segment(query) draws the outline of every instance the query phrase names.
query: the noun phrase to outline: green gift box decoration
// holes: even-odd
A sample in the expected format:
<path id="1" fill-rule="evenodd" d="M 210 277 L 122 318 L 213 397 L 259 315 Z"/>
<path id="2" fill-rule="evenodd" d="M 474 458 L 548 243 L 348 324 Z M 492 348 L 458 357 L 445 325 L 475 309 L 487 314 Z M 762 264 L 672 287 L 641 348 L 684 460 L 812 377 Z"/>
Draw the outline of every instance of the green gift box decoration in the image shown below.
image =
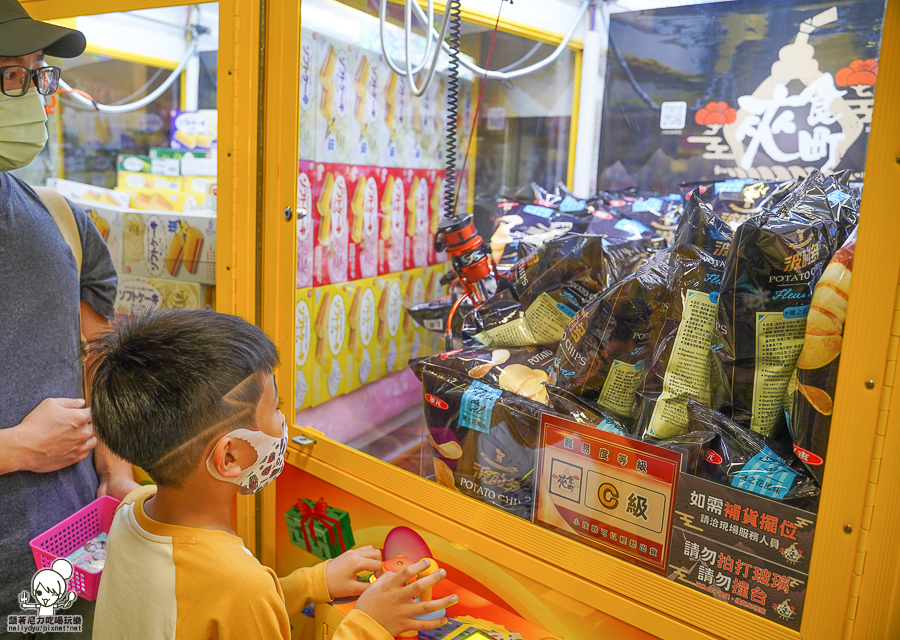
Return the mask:
<path id="1" fill-rule="evenodd" d="M 355 545 L 349 513 L 329 506 L 321 497 L 317 502 L 303 498 L 284 514 L 291 542 L 324 560 L 336 557 Z"/>

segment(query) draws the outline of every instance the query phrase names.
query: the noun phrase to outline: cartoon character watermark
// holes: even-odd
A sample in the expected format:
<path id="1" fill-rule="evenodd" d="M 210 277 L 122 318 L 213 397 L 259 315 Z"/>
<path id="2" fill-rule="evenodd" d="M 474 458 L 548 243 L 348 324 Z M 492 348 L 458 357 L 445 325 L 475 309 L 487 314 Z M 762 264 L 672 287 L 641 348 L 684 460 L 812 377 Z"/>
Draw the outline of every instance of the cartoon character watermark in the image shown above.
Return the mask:
<path id="1" fill-rule="evenodd" d="M 49 568 L 36 571 L 31 582 L 31 594 L 23 590 L 19 596 L 19 606 L 24 611 L 35 611 L 33 615 L 8 615 L 7 620 L 7 632 L 14 633 L 82 632 L 82 617 L 78 615 L 58 615 L 57 612 L 70 608 L 77 599 L 76 593 L 68 589 L 67 581 L 73 576 L 74 570 L 72 564 L 67 559 L 56 559 Z"/>

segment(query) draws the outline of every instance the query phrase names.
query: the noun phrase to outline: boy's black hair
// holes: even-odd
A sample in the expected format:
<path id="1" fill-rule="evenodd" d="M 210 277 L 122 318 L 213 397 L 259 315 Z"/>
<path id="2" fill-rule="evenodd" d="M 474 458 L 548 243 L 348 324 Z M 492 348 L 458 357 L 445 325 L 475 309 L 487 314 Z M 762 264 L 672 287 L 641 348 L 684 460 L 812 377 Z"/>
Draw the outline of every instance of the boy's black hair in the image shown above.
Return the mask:
<path id="1" fill-rule="evenodd" d="M 209 442 L 229 429 L 211 429 L 216 423 L 226 425 L 231 409 L 223 398 L 256 373 L 270 374 L 279 362 L 277 348 L 262 330 L 239 317 L 218 313 L 209 309 L 175 309 L 116 319 L 111 330 L 88 342 L 88 357 L 91 362 L 93 423 L 98 436 L 114 454 L 143 469 L 161 486 L 180 486 L 196 467 Z M 262 394 L 262 385 L 256 384 L 255 394 L 257 403 Z"/>

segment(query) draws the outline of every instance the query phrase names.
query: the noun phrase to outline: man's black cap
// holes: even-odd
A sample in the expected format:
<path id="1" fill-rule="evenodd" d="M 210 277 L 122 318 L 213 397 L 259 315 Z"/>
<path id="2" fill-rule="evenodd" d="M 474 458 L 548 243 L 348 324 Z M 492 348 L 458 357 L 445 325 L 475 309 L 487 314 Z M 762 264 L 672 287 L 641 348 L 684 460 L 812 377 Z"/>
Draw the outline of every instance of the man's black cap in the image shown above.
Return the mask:
<path id="1" fill-rule="evenodd" d="M 0 56 L 9 57 L 19 57 L 42 51 L 46 55 L 64 58 L 72 58 L 82 54 L 86 46 L 86 40 L 83 34 L 79 31 L 32 19 L 17 0 L 0 0 Z"/>

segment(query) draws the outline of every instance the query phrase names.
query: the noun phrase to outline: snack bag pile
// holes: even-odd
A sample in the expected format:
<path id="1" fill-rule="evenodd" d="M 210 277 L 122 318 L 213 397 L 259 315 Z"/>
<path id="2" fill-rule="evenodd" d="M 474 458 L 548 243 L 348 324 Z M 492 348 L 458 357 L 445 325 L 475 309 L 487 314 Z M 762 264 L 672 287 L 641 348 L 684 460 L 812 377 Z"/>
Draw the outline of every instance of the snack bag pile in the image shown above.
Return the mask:
<path id="1" fill-rule="evenodd" d="M 816 508 L 826 454 L 859 217 L 860 192 L 848 186 L 846 173 L 826 177 L 814 170 L 803 180 L 782 181 L 734 180 L 688 187 L 668 197 L 621 191 L 580 199 L 560 188 L 553 194 L 532 184 L 532 194 L 499 198 L 491 241 L 495 293 L 477 304 L 459 294 L 406 309 L 422 328 L 451 336 L 455 348 L 409 363 L 424 385 L 424 403 L 436 482 L 519 516 L 530 518 L 541 412 L 545 412 L 683 453 L 680 471 L 806 509 Z"/>

